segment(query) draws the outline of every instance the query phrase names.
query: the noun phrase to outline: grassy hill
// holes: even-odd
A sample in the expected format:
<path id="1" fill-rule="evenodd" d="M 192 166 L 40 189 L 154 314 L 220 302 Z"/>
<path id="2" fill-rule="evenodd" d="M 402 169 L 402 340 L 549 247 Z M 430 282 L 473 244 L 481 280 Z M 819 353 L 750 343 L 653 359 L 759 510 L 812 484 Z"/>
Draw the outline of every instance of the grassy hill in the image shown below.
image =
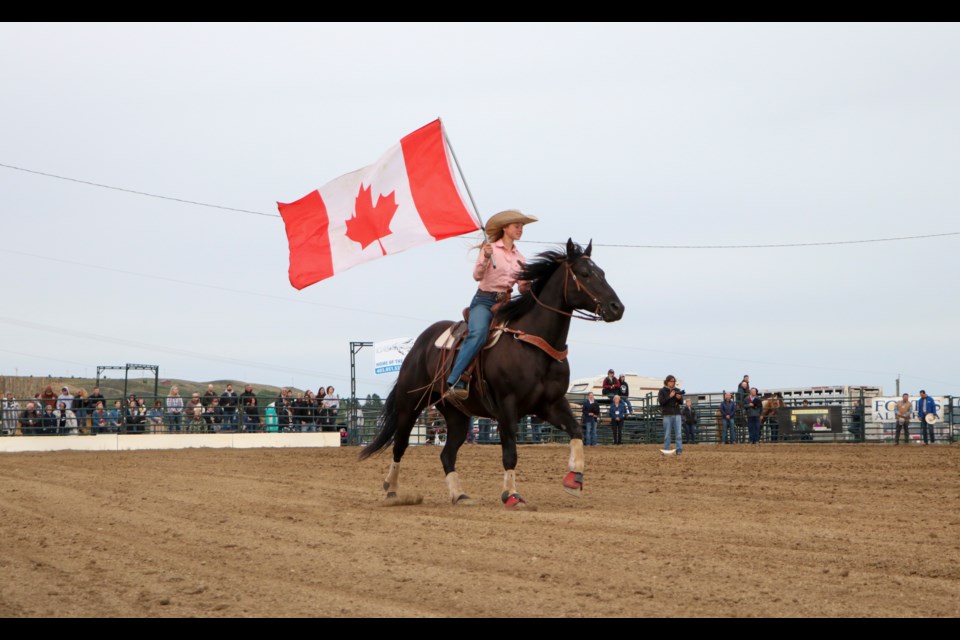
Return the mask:
<path id="1" fill-rule="evenodd" d="M 85 389 L 89 394 L 97 384 L 97 380 L 92 378 L 70 377 L 0 376 L 0 392 L 5 393 L 10 390 L 24 405 L 24 400 L 32 398 L 37 393 L 42 393 L 48 384 L 59 395 L 61 388 L 66 385 L 74 396 L 79 388 Z M 180 396 L 189 398 L 193 392 L 205 393 L 208 384 L 212 384 L 218 395 L 223 392 L 227 384 L 232 384 L 238 394 L 243 392 L 246 384 L 250 384 L 259 399 L 267 398 L 271 401 L 278 395 L 281 387 L 238 380 L 225 380 L 193 381 L 178 379 L 161 378 L 156 383 L 156 395 L 161 398 L 166 397 L 171 387 L 175 385 L 179 387 Z M 121 398 L 133 392 L 139 397 L 152 398 L 155 393 L 155 378 L 131 378 L 126 381 L 126 394 L 124 393 L 125 381 L 122 375 L 118 377 L 101 377 L 100 382 L 101 393 L 107 398 Z M 290 387 L 294 397 L 299 397 L 303 390 Z"/>

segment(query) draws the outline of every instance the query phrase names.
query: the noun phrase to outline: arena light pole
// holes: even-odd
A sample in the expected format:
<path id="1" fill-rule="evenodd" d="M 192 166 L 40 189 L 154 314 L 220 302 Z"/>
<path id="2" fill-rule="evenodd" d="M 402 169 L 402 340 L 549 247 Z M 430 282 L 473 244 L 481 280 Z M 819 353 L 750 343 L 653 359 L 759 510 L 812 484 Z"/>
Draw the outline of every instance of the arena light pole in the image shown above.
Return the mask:
<path id="1" fill-rule="evenodd" d="M 356 414 L 355 410 L 357 406 L 356 393 L 356 354 L 364 347 L 373 347 L 373 342 L 366 341 L 362 342 L 356 341 L 350 341 L 350 371 L 351 399 L 350 408 L 348 412 L 348 444 L 359 444 L 359 436 L 356 425 Z"/>

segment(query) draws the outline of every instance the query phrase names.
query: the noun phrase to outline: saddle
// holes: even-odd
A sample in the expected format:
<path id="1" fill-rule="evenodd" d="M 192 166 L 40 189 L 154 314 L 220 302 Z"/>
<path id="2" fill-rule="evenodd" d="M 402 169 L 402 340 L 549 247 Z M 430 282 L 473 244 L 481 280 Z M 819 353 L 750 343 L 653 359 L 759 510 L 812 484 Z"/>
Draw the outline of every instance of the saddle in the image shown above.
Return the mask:
<path id="1" fill-rule="evenodd" d="M 491 325 L 486 342 L 477 355 L 460 376 L 468 385 L 478 365 L 480 353 L 496 345 L 503 333 L 509 333 L 517 340 L 530 344 L 538 348 L 555 360 L 561 362 L 566 359 L 568 351 L 566 347 L 560 352 L 538 336 L 529 334 L 520 330 L 509 328 L 504 324 Z M 469 309 L 465 308 L 463 312 L 464 320 L 456 322 L 446 329 L 435 341 L 434 346 L 439 349 L 448 351 L 441 359 L 441 368 L 445 368 L 442 363 L 450 359 L 462 343 L 469 332 Z M 498 305 L 494 305 L 493 310 L 496 311 Z"/>
<path id="2" fill-rule="evenodd" d="M 444 349 L 456 351 L 467 335 L 469 331 L 468 319 L 468 309 L 464 309 L 464 320 L 455 322 L 436 339 L 434 346 L 439 349 Z M 495 326 L 491 325 L 487 340 L 483 346 L 482 351 L 488 349 L 495 345 L 504 331 L 506 325 L 499 325 Z"/>
<path id="3" fill-rule="evenodd" d="M 445 350 L 449 353 L 443 357 L 442 361 L 450 360 L 460 347 L 469 332 L 469 307 L 463 309 L 463 320 L 455 322 L 443 332 L 435 341 L 434 346 L 439 349 Z M 505 325 L 495 325 L 491 324 L 487 339 L 483 346 L 461 375 L 461 379 L 469 384 L 478 366 L 480 352 L 493 347 L 498 341 L 505 329 Z M 495 314 L 498 308 L 503 303 L 496 303 L 491 309 Z"/>

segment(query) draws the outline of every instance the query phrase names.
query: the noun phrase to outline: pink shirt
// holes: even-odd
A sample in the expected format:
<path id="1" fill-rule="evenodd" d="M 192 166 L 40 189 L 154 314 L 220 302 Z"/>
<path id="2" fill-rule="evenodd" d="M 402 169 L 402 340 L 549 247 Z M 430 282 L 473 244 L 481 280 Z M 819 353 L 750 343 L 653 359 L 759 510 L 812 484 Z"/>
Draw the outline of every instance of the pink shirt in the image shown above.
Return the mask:
<path id="1" fill-rule="evenodd" d="M 486 259 L 483 249 L 479 253 L 473 273 L 473 278 L 479 282 L 479 289 L 489 292 L 510 292 L 517 281 L 516 275 L 525 263 L 525 259 L 514 243 L 513 249 L 507 250 L 501 238 L 491 245 L 493 249 L 493 261 L 496 265 L 495 269 L 491 262 Z"/>

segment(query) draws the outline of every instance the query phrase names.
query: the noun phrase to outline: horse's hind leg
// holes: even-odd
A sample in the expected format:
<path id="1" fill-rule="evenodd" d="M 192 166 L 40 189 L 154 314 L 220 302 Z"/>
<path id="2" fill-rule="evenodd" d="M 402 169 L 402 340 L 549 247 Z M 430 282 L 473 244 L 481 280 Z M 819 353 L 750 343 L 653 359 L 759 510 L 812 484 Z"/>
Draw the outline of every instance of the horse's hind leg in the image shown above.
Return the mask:
<path id="1" fill-rule="evenodd" d="M 397 406 L 393 418 L 396 422 L 396 431 L 392 450 L 393 456 L 387 475 L 383 483 L 383 487 L 387 499 L 392 499 L 398 497 L 399 483 L 400 462 L 409 444 L 409 438 L 417 418 L 423 409 L 409 398 L 403 398 L 401 393 L 396 395 Z"/>
<path id="2" fill-rule="evenodd" d="M 471 505 L 475 503 L 463 490 L 456 469 L 456 462 L 458 451 L 466 439 L 471 424 L 470 417 L 459 411 L 449 406 L 441 409 L 447 428 L 447 438 L 440 455 L 451 503 L 455 505 Z"/>
<path id="3" fill-rule="evenodd" d="M 386 478 L 383 483 L 383 488 L 386 493 L 386 498 L 389 499 L 396 498 L 399 487 L 399 472 L 400 462 L 396 460 L 391 462 Z"/>

